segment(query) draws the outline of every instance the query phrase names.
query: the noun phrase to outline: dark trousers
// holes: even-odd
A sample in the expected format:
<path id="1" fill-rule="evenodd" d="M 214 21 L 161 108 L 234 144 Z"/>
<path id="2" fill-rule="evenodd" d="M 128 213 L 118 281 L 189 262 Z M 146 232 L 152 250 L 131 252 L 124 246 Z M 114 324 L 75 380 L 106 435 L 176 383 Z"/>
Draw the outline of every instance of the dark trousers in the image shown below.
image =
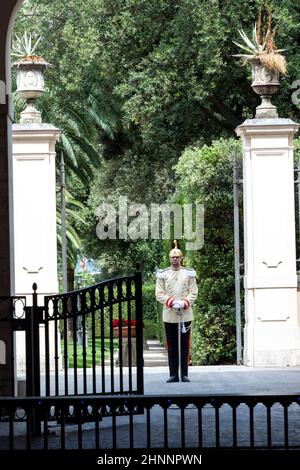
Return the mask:
<path id="1" fill-rule="evenodd" d="M 165 328 L 167 344 L 168 358 L 169 364 L 170 376 L 174 376 L 178 378 L 179 359 L 178 354 L 178 323 L 168 323 L 164 322 Z M 190 329 L 185 333 L 181 333 L 181 376 L 188 376 L 189 351 L 190 349 Z M 191 325 L 191 322 L 184 322 L 186 329 Z"/>

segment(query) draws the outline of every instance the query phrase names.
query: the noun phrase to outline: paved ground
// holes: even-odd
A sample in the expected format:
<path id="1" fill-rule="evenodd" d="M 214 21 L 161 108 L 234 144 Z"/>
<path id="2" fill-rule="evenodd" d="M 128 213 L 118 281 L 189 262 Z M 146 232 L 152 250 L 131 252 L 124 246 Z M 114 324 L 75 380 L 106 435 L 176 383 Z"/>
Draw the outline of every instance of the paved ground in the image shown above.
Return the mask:
<path id="1" fill-rule="evenodd" d="M 14 452 L 8 456 L 19 466 L 27 461 L 33 469 L 32 461 L 36 463 L 38 469 L 50 459 L 52 467 L 59 464 L 69 468 L 86 468 L 87 461 L 96 468 L 97 455 L 127 456 L 141 459 L 146 452 L 138 449 L 145 449 L 149 436 L 153 455 L 158 448 L 163 448 L 162 456 L 172 455 L 171 451 L 182 455 L 182 439 L 184 439 L 184 451 L 191 455 L 203 455 L 204 468 L 212 468 L 211 463 L 216 456 L 216 463 L 223 467 L 225 461 L 232 467 L 244 465 L 248 463 L 270 465 L 277 464 L 284 468 L 288 465 L 299 465 L 300 435 L 300 410 L 299 401 L 292 403 L 288 409 L 288 444 L 296 449 L 287 453 L 283 450 L 278 453 L 285 445 L 284 424 L 284 409 L 280 403 L 275 403 L 271 409 L 269 419 L 266 407 L 259 403 L 255 406 L 253 416 L 254 444 L 255 448 L 266 448 L 268 444 L 267 424 L 270 419 L 270 435 L 273 451 L 265 455 L 261 449 L 245 454 L 250 445 L 250 412 L 248 406 L 241 404 L 236 410 L 237 449 L 228 454 L 233 445 L 233 409 L 225 403 L 217 412 L 211 402 L 200 408 L 195 405 L 191 396 L 191 401 L 182 411 L 176 404 L 176 398 L 165 411 L 159 404 L 152 407 L 149 412 L 133 416 L 105 417 L 96 428 L 95 423 L 83 423 L 81 433 L 79 425 L 67 424 L 64 429 L 56 422 L 49 423 L 49 432 L 46 437 L 48 448 L 54 450 L 60 449 L 63 441 L 68 454 L 38 452 L 44 448 L 45 436 L 31 438 L 31 448 L 36 450 L 23 454 Z M 298 394 L 300 399 L 300 368 L 267 368 L 257 369 L 240 366 L 194 366 L 189 368 L 190 383 L 165 383 L 168 376 L 168 367 L 144 367 L 145 395 L 181 395 L 188 399 L 189 395 L 225 395 Z M 14 423 L 14 449 L 26 449 L 26 423 Z M 9 423 L 0 423 L 0 459 L 3 451 L 9 448 Z M 209 453 L 209 448 L 215 448 L 217 443 L 216 416 L 219 424 L 219 442 L 223 450 L 223 454 Z M 128 450 L 131 443 L 135 450 Z M 114 443 L 117 450 L 112 450 Z"/>
<path id="2" fill-rule="evenodd" d="M 96 439 L 103 452 L 108 452 L 113 446 L 114 438 L 117 449 L 124 452 L 130 447 L 130 438 L 135 449 L 145 448 L 147 444 L 147 432 L 150 432 L 152 449 L 166 446 L 166 425 L 167 427 L 167 444 L 170 449 L 181 448 L 183 434 L 186 449 L 193 448 L 199 449 L 200 434 L 202 451 L 207 448 L 216 446 L 216 410 L 210 403 L 199 409 L 192 402 L 192 398 L 184 412 L 176 405 L 172 403 L 166 412 L 159 404 L 151 408 L 147 424 L 147 412 L 131 417 L 127 416 L 116 417 L 115 423 L 113 418 L 108 417 L 99 422 L 99 436 L 93 423 L 85 423 L 82 427 L 82 437 L 78 425 L 66 425 L 64 438 L 66 448 L 73 452 L 80 447 L 89 452 L 94 452 Z M 167 366 L 162 367 L 145 367 L 144 372 L 145 395 L 179 395 L 187 397 L 191 395 L 278 395 L 295 394 L 300 396 L 300 368 L 250 368 L 243 366 L 193 366 L 189 368 L 190 383 L 165 383 L 169 375 Z M 233 444 L 233 409 L 225 404 L 220 408 L 218 418 L 220 429 L 220 446 L 230 448 Z M 284 409 L 280 403 L 275 403 L 270 412 L 272 446 L 283 447 L 285 442 L 284 429 Z M 242 403 L 236 411 L 237 447 L 246 447 L 250 445 L 249 407 Z M 267 447 L 267 408 L 259 403 L 254 409 L 254 443 L 256 447 Z M 290 446 L 300 449 L 300 411 L 299 400 L 288 407 L 288 441 Z M 59 449 L 62 441 L 61 425 L 52 423 L 48 441 L 48 449 Z M 15 423 L 15 448 L 26 448 L 26 426 L 21 423 Z M 0 450 L 8 449 L 8 423 L 0 423 Z M 32 449 L 43 449 L 44 436 L 32 440 Z M 299 455 L 296 455 L 295 462 L 299 461 Z M 115 369 L 117 383 L 118 368 Z M 70 455 L 76 460 L 75 453 Z M 126 382 L 126 370 L 123 378 Z M 109 371 L 106 379 L 110 380 Z"/>
<path id="3" fill-rule="evenodd" d="M 169 384 L 165 382 L 169 375 L 167 367 L 144 368 L 145 394 L 165 394 L 169 393 L 196 394 L 296 394 L 300 394 L 300 368 L 251 368 L 244 366 L 190 366 L 189 371 L 190 383 L 173 383 Z"/>
<path id="4" fill-rule="evenodd" d="M 220 394 L 300 394 L 300 368 L 251 368 L 243 366 L 190 366 L 189 371 L 190 383 L 165 383 L 169 376 L 169 371 L 167 366 L 157 367 L 144 367 L 144 393 L 149 395 L 180 394 L 188 395 L 193 394 L 211 395 Z M 114 391 L 118 392 L 120 388 L 120 372 L 119 367 L 114 367 Z M 74 371 L 70 368 L 68 379 L 68 393 L 72 394 L 74 390 Z M 83 384 L 83 369 L 78 369 L 77 377 L 78 383 L 78 393 L 84 393 Z M 106 367 L 105 374 L 106 390 L 107 394 L 111 389 L 111 379 L 110 368 Z M 87 369 L 86 383 L 88 392 L 92 394 L 92 369 Z M 97 391 L 99 394 L 102 390 L 101 379 L 101 367 L 96 369 Z M 59 377 L 59 395 L 65 395 L 64 376 L 62 372 Z M 128 368 L 124 367 L 123 372 L 123 390 L 128 389 Z M 52 394 L 55 395 L 55 378 L 53 372 L 50 379 Z M 136 386 L 136 377 L 133 371 L 132 384 L 134 390 Z M 44 395 L 44 379 L 42 373 L 42 379 L 41 394 Z"/>
<path id="5" fill-rule="evenodd" d="M 227 366 L 193 366 L 189 367 L 189 371 L 190 383 L 165 383 L 169 376 L 169 371 L 167 366 L 154 367 L 144 367 L 144 391 L 145 395 L 166 394 L 182 394 L 186 395 L 195 394 L 213 395 L 218 394 L 300 394 L 300 368 L 284 367 L 286 368 L 253 368 L 242 366 L 229 365 Z M 115 385 L 117 391 L 119 375 L 119 367 L 114 367 Z M 110 370 L 106 368 L 106 374 L 107 384 L 110 385 Z M 125 386 L 128 376 L 128 368 L 124 368 L 124 380 Z M 73 377 L 72 370 L 70 370 L 70 394 L 72 390 Z M 92 368 L 88 372 L 88 385 L 91 381 Z M 101 368 L 97 373 L 97 378 L 101 379 Z M 60 377 L 63 385 L 64 376 L 61 372 Z M 80 369 L 78 373 L 79 383 L 81 374 Z M 133 386 L 135 386 L 135 376 L 133 376 Z M 63 394 L 63 387 L 61 387 L 61 394 Z"/>
<path id="6" fill-rule="evenodd" d="M 267 368 L 257 369 L 240 366 L 208 366 L 202 367 L 194 366 L 189 369 L 190 383 L 166 383 L 169 374 L 167 367 L 144 368 L 145 395 L 179 395 L 187 397 L 191 395 L 257 395 L 268 394 L 273 395 L 300 394 L 300 368 Z M 177 405 L 170 406 L 165 417 L 163 409 L 158 404 L 151 409 L 151 442 L 153 447 L 163 447 L 165 437 L 164 432 L 166 418 L 169 432 L 168 439 L 168 446 L 173 447 L 180 446 L 182 431 L 182 419 L 185 424 L 185 438 L 189 448 L 199 444 L 199 410 L 192 402 L 187 407 L 182 418 L 181 412 Z M 216 441 L 215 418 L 215 408 L 209 404 L 200 411 L 202 415 L 203 446 L 215 446 Z M 231 446 L 233 437 L 232 432 L 232 408 L 227 405 L 223 405 L 220 410 L 220 440 L 222 446 Z M 272 421 L 272 444 L 282 446 L 284 441 L 283 407 L 277 403 L 272 409 L 271 417 Z M 266 445 L 267 436 L 266 431 L 267 416 L 264 404 L 255 406 L 254 421 L 256 445 Z M 239 405 L 237 412 L 238 445 L 243 446 L 249 445 L 249 408 L 245 405 Z M 290 445 L 294 445 L 300 448 L 300 405 L 296 403 L 289 407 L 289 435 Z M 146 413 L 132 417 L 134 447 L 140 448 L 146 446 Z M 129 448 L 129 416 L 121 416 L 116 419 L 118 448 Z M 114 431 L 114 423 L 112 418 L 104 418 L 100 423 L 100 441 L 101 448 L 111 448 Z M 92 449 L 95 441 L 95 423 L 86 423 L 83 427 L 83 448 Z M 66 427 L 66 448 L 74 449 L 78 447 L 78 426 L 71 425 Z M 53 435 L 49 437 L 49 448 L 56 448 L 60 446 L 61 427 L 52 423 Z M 16 425 L 17 447 L 25 445 L 24 427 Z M 0 427 L 0 448 L 4 449 L 8 441 L 4 437 L 9 427 L 2 423 Z M 42 440 L 37 439 L 33 447 L 42 448 Z"/>

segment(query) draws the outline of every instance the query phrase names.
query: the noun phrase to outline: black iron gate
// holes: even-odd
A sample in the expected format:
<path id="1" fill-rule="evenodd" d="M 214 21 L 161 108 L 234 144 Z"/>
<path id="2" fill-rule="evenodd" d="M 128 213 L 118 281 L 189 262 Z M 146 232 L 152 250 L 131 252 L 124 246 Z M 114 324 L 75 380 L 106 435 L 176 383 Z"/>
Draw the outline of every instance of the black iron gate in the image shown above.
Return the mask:
<path id="1" fill-rule="evenodd" d="M 132 394 L 143 394 L 143 332 L 142 309 L 142 275 L 137 271 L 134 275 L 107 280 L 93 286 L 69 293 L 43 297 L 43 304 L 39 305 L 39 298 L 36 284 L 33 285 L 32 305 L 28 307 L 26 297 L 8 297 L 0 299 L 0 328 L 9 329 L 11 333 L 10 344 L 6 344 L 11 369 L 15 370 L 16 331 L 24 331 L 26 340 L 26 396 L 52 396 Z M 22 306 L 16 309 L 18 303 Z"/>

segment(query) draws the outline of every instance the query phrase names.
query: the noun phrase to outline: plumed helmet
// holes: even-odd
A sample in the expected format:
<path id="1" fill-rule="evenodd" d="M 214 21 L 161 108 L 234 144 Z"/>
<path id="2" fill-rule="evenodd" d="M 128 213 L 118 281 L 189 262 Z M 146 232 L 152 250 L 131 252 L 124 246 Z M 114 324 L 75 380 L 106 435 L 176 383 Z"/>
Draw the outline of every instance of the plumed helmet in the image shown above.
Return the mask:
<path id="1" fill-rule="evenodd" d="M 174 248 L 170 250 L 169 257 L 178 256 L 183 257 L 183 253 L 182 252 L 178 247 L 177 239 L 173 241 Z"/>

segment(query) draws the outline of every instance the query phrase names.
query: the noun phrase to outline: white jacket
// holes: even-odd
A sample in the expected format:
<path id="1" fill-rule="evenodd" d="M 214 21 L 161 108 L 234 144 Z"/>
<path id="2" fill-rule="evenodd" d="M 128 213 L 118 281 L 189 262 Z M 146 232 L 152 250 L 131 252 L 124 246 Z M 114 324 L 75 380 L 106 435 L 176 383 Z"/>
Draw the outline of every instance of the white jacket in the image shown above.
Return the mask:
<path id="1" fill-rule="evenodd" d="M 174 309 L 169 306 L 173 300 L 185 300 L 187 308 L 183 310 L 183 321 L 191 321 L 193 318 L 192 305 L 197 298 L 198 290 L 196 282 L 196 273 L 194 269 L 181 267 L 180 269 L 176 271 L 169 268 L 162 270 L 158 270 L 156 273 L 157 282 L 156 283 L 156 299 L 164 306 L 163 311 L 163 321 L 170 323 L 178 323 L 179 318 Z"/>

